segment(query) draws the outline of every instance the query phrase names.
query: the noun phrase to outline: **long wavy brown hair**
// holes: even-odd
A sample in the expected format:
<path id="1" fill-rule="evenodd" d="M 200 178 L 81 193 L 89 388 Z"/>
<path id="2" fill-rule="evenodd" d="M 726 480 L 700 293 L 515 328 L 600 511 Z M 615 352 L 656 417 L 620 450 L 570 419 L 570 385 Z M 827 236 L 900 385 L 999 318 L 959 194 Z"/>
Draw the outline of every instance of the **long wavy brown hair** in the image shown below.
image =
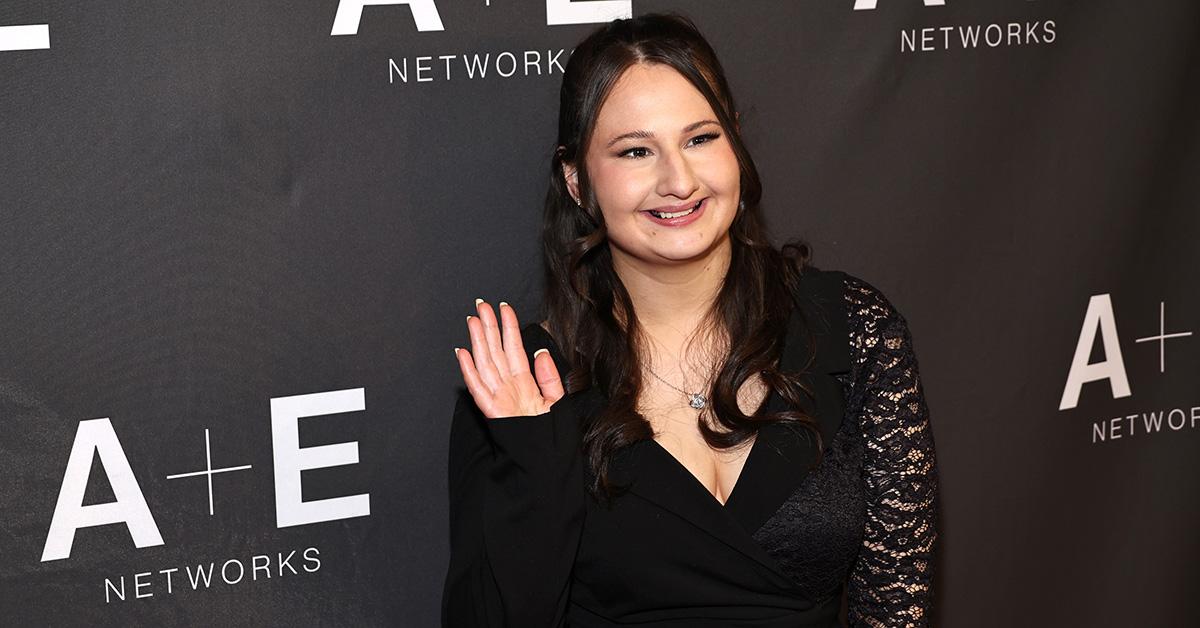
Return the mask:
<path id="1" fill-rule="evenodd" d="M 737 130 L 735 103 L 716 54 L 690 19 L 676 13 L 655 13 L 615 21 L 597 29 L 575 48 L 566 66 L 561 87 L 558 134 L 544 211 L 543 244 L 545 279 L 544 313 L 550 333 L 568 360 L 564 385 L 568 394 L 597 385 L 609 402 L 587 423 L 583 438 L 584 455 L 592 478 L 588 491 L 605 502 L 625 489 L 610 483 L 609 466 L 613 454 L 623 447 L 654 436 L 649 422 L 636 408 L 642 384 L 642 332 L 631 299 L 613 267 L 606 226 L 587 177 L 585 156 L 602 103 L 624 70 L 636 63 L 659 63 L 675 69 L 706 97 L 732 146 L 740 168 L 741 199 L 730 229 L 731 257 L 729 270 L 700 331 L 730 341 L 708 397 L 713 418 L 701 413 L 697 426 L 710 447 L 725 449 L 741 445 L 766 423 L 787 422 L 812 434 L 821 452 L 821 437 L 814 418 L 798 410 L 747 416 L 737 404 L 737 391 L 755 372 L 793 408 L 799 407 L 801 395 L 812 395 L 800 378 L 803 371 L 789 374 L 778 369 L 783 340 L 801 273 L 810 259 L 810 248 L 801 239 L 773 248 L 760 207 L 761 185 L 757 169 Z M 582 210 L 570 194 L 563 173 L 564 163 L 576 169 Z M 804 339 L 812 346 L 811 330 Z"/>

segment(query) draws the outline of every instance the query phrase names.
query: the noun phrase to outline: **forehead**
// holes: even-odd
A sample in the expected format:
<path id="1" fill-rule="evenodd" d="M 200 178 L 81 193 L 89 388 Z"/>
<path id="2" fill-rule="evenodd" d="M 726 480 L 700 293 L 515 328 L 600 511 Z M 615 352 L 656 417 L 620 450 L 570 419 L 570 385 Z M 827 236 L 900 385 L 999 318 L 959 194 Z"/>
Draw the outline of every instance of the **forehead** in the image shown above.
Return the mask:
<path id="1" fill-rule="evenodd" d="M 706 118 L 715 118 L 712 108 L 701 92 L 676 70 L 666 65 L 638 63 L 626 69 L 614 85 L 598 115 L 596 129 L 597 139 L 607 140 L 606 135 L 613 135 L 636 129 L 661 132 L 678 132 L 685 124 Z"/>

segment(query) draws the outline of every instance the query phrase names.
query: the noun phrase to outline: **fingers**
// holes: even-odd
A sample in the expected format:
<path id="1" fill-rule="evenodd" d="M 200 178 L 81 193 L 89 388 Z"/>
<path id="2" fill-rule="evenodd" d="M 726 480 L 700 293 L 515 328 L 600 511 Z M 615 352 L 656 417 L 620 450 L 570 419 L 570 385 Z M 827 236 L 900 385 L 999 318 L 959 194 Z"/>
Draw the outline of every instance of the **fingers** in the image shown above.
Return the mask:
<path id="1" fill-rule="evenodd" d="M 489 303 L 477 298 L 476 305 L 479 316 L 467 316 L 467 322 L 471 340 L 471 351 L 455 350 L 466 385 L 485 415 L 490 417 L 498 413 L 527 413 L 519 408 L 540 408 L 542 412 L 565 394 L 559 371 L 548 351 L 544 348 L 535 353 L 532 372 L 525 351 L 518 318 L 514 309 L 506 303 L 500 303 L 499 318 Z"/>
<path id="2" fill-rule="evenodd" d="M 559 372 L 547 349 L 543 348 L 536 351 L 534 355 L 534 374 L 542 395 L 549 406 L 562 397 L 565 393 Z"/>
<path id="3" fill-rule="evenodd" d="M 467 316 L 467 323 L 471 344 L 471 356 L 474 368 L 479 375 L 480 379 L 487 387 L 490 392 L 494 392 L 500 387 L 501 377 L 494 365 L 485 336 L 485 332 L 483 324 L 477 316 Z"/>
<path id="4" fill-rule="evenodd" d="M 502 379 L 506 378 L 511 372 L 502 342 L 499 323 L 491 305 L 481 299 L 476 299 L 479 320 L 482 324 L 484 338 L 488 352 L 488 356 Z"/>
<path id="5" fill-rule="evenodd" d="M 455 347 L 455 354 L 467 388 L 479 408 L 486 416 L 490 416 L 492 393 L 484 383 L 474 365 L 473 357 L 469 351 Z"/>
<path id="6" fill-rule="evenodd" d="M 501 322 L 503 348 L 506 356 L 510 375 L 516 375 L 530 371 L 530 367 L 521 336 L 519 322 L 514 309 L 506 303 L 502 302 L 499 306 Z"/>
<path id="7" fill-rule="evenodd" d="M 501 318 L 504 350 L 508 361 L 508 368 L 514 382 L 524 398 L 541 400 L 544 396 L 531 370 L 520 330 L 520 324 L 514 309 L 506 303 L 501 302 L 499 309 Z"/>

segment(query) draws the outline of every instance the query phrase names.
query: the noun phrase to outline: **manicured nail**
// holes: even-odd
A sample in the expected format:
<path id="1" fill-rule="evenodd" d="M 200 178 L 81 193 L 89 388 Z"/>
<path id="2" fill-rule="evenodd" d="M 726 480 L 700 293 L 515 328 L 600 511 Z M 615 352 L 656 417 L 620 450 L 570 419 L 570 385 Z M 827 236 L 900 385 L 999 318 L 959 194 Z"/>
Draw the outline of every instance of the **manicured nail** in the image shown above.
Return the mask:
<path id="1" fill-rule="evenodd" d="M 458 354 L 460 350 L 460 348 L 456 347 L 454 347 L 454 352 L 456 359 L 458 356 Z"/>
<path id="2" fill-rule="evenodd" d="M 540 353 L 544 352 L 548 352 L 548 350 L 544 348 L 542 348 L 534 352 L 533 356 L 536 360 L 536 358 Z"/>
<path id="3" fill-rule="evenodd" d="M 475 301 L 475 305 L 478 307 L 481 303 L 485 302 L 480 298 L 476 298 Z"/>
<path id="4" fill-rule="evenodd" d="M 509 305 L 506 302 L 502 301 L 499 304 L 500 307 L 504 307 Z"/>
<path id="5" fill-rule="evenodd" d="M 466 318 L 469 324 L 469 321 L 474 317 L 471 315 L 467 315 Z"/>

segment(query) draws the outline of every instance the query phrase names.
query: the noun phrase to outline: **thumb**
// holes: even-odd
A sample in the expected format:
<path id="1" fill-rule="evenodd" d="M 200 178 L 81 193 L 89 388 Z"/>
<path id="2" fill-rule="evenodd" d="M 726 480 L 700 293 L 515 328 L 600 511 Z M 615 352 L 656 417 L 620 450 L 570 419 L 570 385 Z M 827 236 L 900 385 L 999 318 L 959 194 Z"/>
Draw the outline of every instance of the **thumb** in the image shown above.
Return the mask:
<path id="1" fill-rule="evenodd" d="M 559 372 L 547 349 L 543 348 L 534 353 L 534 375 L 544 398 L 548 404 L 552 404 L 562 397 L 565 393 Z"/>

